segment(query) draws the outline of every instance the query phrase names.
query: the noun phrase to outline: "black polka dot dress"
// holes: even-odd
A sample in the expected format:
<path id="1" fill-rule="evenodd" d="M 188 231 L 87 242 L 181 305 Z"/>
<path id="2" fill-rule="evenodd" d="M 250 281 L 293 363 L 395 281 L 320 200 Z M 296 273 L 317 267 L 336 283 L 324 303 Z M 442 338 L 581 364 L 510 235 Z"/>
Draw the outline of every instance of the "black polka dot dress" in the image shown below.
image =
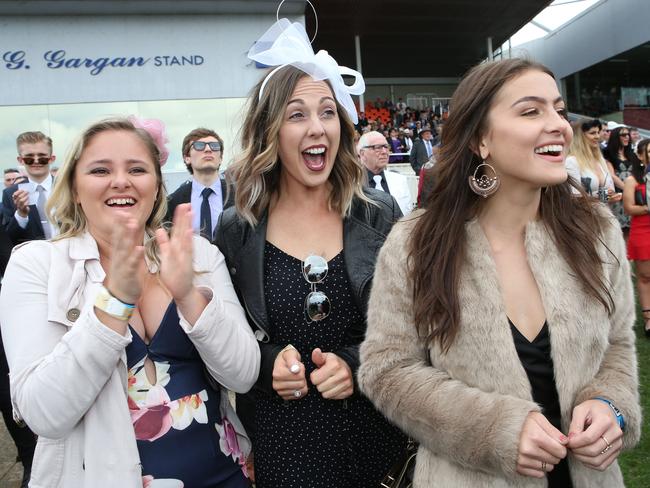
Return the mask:
<path id="1" fill-rule="evenodd" d="M 304 301 L 311 288 L 302 274 L 302 262 L 267 242 L 265 248 L 265 262 L 264 279 L 266 303 L 269 317 L 271 342 L 279 344 L 291 344 L 297 348 L 306 367 L 309 393 L 297 401 L 284 401 L 277 395 L 270 397 L 260 393 L 256 403 L 256 418 L 257 436 L 254 447 L 256 488 L 377 488 L 381 480 L 405 447 L 405 437 L 374 409 L 369 400 L 357 393 L 345 401 L 324 399 L 309 380 L 309 374 L 316 368 L 311 359 L 313 349 L 319 347 L 325 352 L 332 352 L 354 343 L 345 336 L 347 329 L 363 320 L 350 291 L 342 252 L 328 262 L 329 271 L 324 281 L 316 285 L 317 290 L 325 292 L 331 303 L 330 315 L 322 321 L 307 323 L 304 312 Z"/>

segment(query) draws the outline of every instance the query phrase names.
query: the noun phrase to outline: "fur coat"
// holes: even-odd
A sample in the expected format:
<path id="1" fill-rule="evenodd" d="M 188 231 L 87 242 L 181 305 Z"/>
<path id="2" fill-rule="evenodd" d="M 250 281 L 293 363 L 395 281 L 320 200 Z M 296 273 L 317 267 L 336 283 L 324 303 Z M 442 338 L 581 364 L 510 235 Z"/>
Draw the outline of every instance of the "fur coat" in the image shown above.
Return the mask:
<path id="1" fill-rule="evenodd" d="M 443 353 L 437 344 L 428 347 L 418 338 L 413 320 L 412 289 L 406 271 L 407 244 L 419 212 L 395 225 L 379 255 L 369 306 L 367 335 L 361 349 L 361 366 L 358 377 L 361 389 L 385 415 L 420 443 L 415 470 L 415 488 L 449 487 L 460 488 L 545 487 L 547 481 L 517 475 L 516 464 L 519 435 L 527 414 L 541 409 L 532 399 L 531 386 L 517 354 L 499 288 L 496 269 L 487 239 L 476 219 L 466 224 L 466 264 L 461 271 L 459 290 L 461 328 L 449 352 Z M 610 316 L 601 304 L 586 294 L 541 222 L 531 222 L 526 229 L 525 244 L 530 265 L 540 290 L 549 326 L 555 375 L 562 416 L 562 430 L 567 435 L 573 407 L 598 395 L 609 399 L 624 413 L 626 424 L 622 447 L 631 448 L 639 441 L 641 424 L 634 334 L 635 306 L 629 268 L 620 229 L 610 215 L 602 240 L 611 253 L 600 243 L 599 248 L 604 264 L 604 274 L 615 303 L 615 312 Z M 591 469 L 569 456 L 569 467 L 575 488 L 615 488 L 624 486 L 621 471 L 616 462 L 603 472 Z"/>

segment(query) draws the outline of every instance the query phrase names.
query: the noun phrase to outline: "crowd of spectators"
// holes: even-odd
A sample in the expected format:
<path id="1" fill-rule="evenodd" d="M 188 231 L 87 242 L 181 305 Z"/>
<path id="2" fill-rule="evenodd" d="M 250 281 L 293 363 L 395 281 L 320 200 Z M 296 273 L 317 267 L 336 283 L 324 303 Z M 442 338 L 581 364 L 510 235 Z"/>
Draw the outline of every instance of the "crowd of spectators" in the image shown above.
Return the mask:
<path id="1" fill-rule="evenodd" d="M 439 146 L 442 127 L 448 115 L 448 108 L 441 105 L 433 106 L 422 109 L 412 108 L 406 105 L 402 98 L 398 98 L 397 104 L 387 99 L 378 98 L 373 102 L 366 102 L 364 111 L 360 111 L 358 115 L 359 120 L 355 127 L 359 137 L 365 133 L 373 131 L 377 131 L 385 137 L 389 146 L 390 158 L 390 163 L 403 163 L 411 161 L 415 173 L 419 174 L 420 165 L 413 163 L 412 159 L 414 143 L 423 132 L 430 131 L 432 135 L 432 144 L 434 148 Z"/>

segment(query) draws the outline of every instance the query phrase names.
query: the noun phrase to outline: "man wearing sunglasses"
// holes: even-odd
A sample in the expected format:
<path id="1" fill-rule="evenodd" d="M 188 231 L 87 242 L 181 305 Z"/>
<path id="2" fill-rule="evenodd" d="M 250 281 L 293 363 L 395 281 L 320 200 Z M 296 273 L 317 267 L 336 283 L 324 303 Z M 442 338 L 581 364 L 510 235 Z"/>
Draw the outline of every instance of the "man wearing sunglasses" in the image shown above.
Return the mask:
<path id="1" fill-rule="evenodd" d="M 0 241 L 0 273 L 4 274 L 11 248 L 20 242 L 46 238 L 42 220 L 46 219 L 35 205 L 30 205 L 30 199 L 37 195 L 29 195 L 41 186 L 38 195 L 43 194 L 41 201 L 42 205 L 51 192 L 52 178 L 49 173 L 49 164 L 56 159 L 52 152 L 52 140 L 41 132 L 26 132 L 19 135 L 17 139 L 18 161 L 24 168 L 27 180 L 16 171 L 10 184 L 3 190 L 2 201 L 2 233 Z M 0 337 L 0 408 L 7 428 L 16 446 L 24 470 L 21 488 L 28 486 L 36 442 L 36 437 L 26 425 L 19 425 L 14 421 L 10 393 L 8 370 L 4 349 Z M 20 190 L 18 184 L 27 185 Z M 7 179 L 7 173 L 5 173 L 5 183 L 9 183 Z M 38 197 L 32 201 L 38 203 Z M 49 224 L 45 226 L 49 231 Z"/>
<path id="2" fill-rule="evenodd" d="M 371 131 L 362 135 L 358 142 L 357 149 L 360 159 L 367 171 L 368 182 L 368 186 L 390 194 L 395 198 L 404 216 L 409 214 L 412 208 L 412 200 L 407 178 L 399 173 L 386 170 L 389 162 L 389 155 L 390 147 L 385 137 L 377 131 Z"/>
<path id="3" fill-rule="evenodd" d="M 52 237 L 52 228 L 45 215 L 45 204 L 52 190 L 53 178 L 50 174 L 50 165 L 57 158 L 52 153 L 52 139 L 39 131 L 21 133 L 17 138 L 16 142 L 18 153 L 17 159 L 27 177 L 27 182 L 14 184 L 4 190 L 2 199 L 3 215 L 3 227 L 13 245 L 31 240 L 48 239 Z"/>
<path id="4" fill-rule="evenodd" d="M 219 169 L 222 161 L 224 146 L 223 141 L 216 132 L 205 128 L 197 128 L 189 133 L 183 140 L 182 149 L 183 160 L 188 170 L 192 176 L 191 180 L 184 183 L 168 197 L 168 214 L 166 220 L 171 221 L 176 207 L 183 203 L 191 203 L 193 214 L 193 228 L 195 233 L 200 234 L 212 242 L 217 221 L 223 209 L 231 204 L 225 199 L 233 195 L 228 195 L 226 181 L 220 177 Z"/>

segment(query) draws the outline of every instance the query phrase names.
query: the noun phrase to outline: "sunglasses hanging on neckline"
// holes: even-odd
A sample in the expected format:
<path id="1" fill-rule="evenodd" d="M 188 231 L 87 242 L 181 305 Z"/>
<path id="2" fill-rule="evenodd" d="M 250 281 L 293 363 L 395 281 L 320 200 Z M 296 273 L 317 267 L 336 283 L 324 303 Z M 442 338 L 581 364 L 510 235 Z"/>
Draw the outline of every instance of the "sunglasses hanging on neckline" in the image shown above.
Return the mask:
<path id="1" fill-rule="evenodd" d="M 304 308 L 305 318 L 308 323 L 316 322 L 323 320 L 329 316 L 331 308 L 330 300 L 324 292 L 316 290 L 316 284 L 323 282 L 328 273 L 328 263 L 322 256 L 310 255 L 302 262 L 302 270 L 304 278 L 311 285 L 311 292 L 305 297 Z"/>

